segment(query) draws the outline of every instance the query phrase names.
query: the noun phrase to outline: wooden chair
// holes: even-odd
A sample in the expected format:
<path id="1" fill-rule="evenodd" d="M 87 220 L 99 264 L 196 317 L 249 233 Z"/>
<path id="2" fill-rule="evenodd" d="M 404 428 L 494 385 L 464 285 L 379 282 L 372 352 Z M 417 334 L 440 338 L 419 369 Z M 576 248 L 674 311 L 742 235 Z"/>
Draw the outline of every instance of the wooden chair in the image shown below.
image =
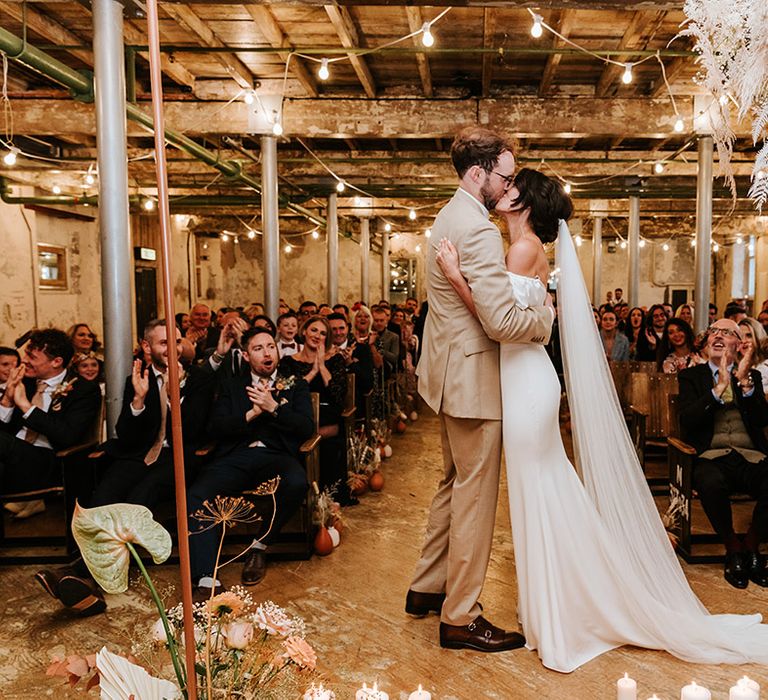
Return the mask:
<path id="1" fill-rule="evenodd" d="M 0 549 L 12 548 L 15 550 L 20 548 L 38 550 L 22 554 L 0 555 L 0 564 L 37 563 L 52 563 L 68 561 L 75 547 L 70 528 L 71 521 L 77 499 L 88 495 L 93 487 L 93 480 L 88 477 L 88 470 L 83 468 L 87 455 L 100 441 L 105 414 L 105 402 L 102 397 L 100 409 L 91 427 L 81 443 L 57 452 L 56 456 L 60 463 L 62 479 L 61 485 L 21 492 L 0 494 L 0 504 L 63 498 L 63 528 L 60 534 L 46 534 L 6 537 L 4 523 L 4 514 L 0 513 Z"/>
<path id="2" fill-rule="evenodd" d="M 692 486 L 692 473 L 697 454 L 693 447 L 682 440 L 680 436 L 678 395 L 668 395 L 668 408 L 672 432 L 667 440 L 668 444 L 669 493 L 671 502 L 677 501 L 679 509 L 678 524 L 674 532 L 679 539 L 675 549 L 687 563 L 723 563 L 725 553 L 704 553 L 694 552 L 694 546 L 720 543 L 720 537 L 714 532 L 692 534 L 693 505 L 698 496 Z M 753 500 L 749 495 L 735 494 L 731 496 L 731 502 L 747 502 Z"/>
<path id="3" fill-rule="evenodd" d="M 632 404 L 632 377 L 634 372 L 638 372 L 640 363 L 627 361 L 623 362 L 610 360 L 609 365 L 617 395 L 634 446 L 641 466 L 645 464 L 645 439 L 647 414 Z"/>

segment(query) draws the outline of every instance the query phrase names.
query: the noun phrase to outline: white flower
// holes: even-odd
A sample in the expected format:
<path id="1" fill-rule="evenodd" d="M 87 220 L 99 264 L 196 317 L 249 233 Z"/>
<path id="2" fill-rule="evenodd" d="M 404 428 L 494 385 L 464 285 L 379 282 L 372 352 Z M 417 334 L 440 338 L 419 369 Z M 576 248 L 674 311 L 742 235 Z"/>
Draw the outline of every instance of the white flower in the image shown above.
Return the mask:
<path id="1" fill-rule="evenodd" d="M 264 630 L 270 635 L 288 636 L 292 631 L 292 621 L 285 612 L 284 610 L 270 601 L 266 601 L 257 607 L 257 609 L 253 616 L 253 621 L 260 629 Z"/>
<path id="2" fill-rule="evenodd" d="M 222 632 L 226 640 L 226 646 L 231 649 L 245 649 L 252 640 L 254 633 L 254 626 L 249 622 L 230 622 L 224 626 Z"/>
<path id="3" fill-rule="evenodd" d="M 162 619 L 158 618 L 150 630 L 150 634 L 153 641 L 159 643 L 167 643 L 167 637 Z M 173 635 L 175 629 L 169 620 L 169 626 Z"/>

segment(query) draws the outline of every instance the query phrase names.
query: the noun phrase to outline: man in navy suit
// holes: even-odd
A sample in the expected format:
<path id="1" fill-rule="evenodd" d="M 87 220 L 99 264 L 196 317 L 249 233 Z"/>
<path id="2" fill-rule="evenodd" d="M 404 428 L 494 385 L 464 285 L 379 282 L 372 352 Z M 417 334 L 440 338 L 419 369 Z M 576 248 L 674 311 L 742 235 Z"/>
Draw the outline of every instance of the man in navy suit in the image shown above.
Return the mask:
<path id="1" fill-rule="evenodd" d="M 308 488 L 305 470 L 299 460 L 300 446 L 315 432 L 309 387 L 301 376 L 277 377 L 279 356 L 274 336 L 264 327 L 256 327 L 243 334 L 241 344 L 250 369 L 248 375 L 231 377 L 223 381 L 212 412 L 211 432 L 219 442 L 214 458 L 188 490 L 192 579 L 201 594 L 207 595 L 221 584 L 212 577 L 220 536 L 220 528 L 203 529 L 208 523 L 197 520 L 195 513 L 202 510 L 205 501 L 212 502 L 217 495 L 236 494 L 278 476 L 280 481 L 276 496 L 276 514 L 270 533 L 263 543 L 254 543 L 244 563 L 243 584 L 252 585 L 263 579 L 265 571 L 265 548 L 302 503 Z"/>

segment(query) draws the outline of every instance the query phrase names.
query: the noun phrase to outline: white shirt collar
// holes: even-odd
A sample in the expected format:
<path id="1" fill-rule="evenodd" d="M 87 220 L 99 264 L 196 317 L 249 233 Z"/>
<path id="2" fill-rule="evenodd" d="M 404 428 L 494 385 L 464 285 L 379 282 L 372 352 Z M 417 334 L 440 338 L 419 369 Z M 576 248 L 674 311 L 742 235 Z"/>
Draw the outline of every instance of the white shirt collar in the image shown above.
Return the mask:
<path id="1" fill-rule="evenodd" d="M 715 364 L 709 359 L 708 364 L 713 374 L 719 374 L 720 366 L 719 368 L 719 363 Z M 734 365 L 734 363 L 732 363 L 727 366 L 728 373 L 731 373 Z"/>
<path id="2" fill-rule="evenodd" d="M 251 371 L 252 384 L 255 385 L 264 380 L 265 378 L 258 375 Z M 275 369 L 267 381 L 271 384 L 275 382 L 277 374 L 277 369 Z"/>
<path id="3" fill-rule="evenodd" d="M 479 209 L 485 218 L 489 218 L 489 212 L 482 202 L 481 202 L 473 195 L 466 190 L 459 186 L 458 191 L 463 193 L 463 194 L 471 199 Z"/>
<path id="4" fill-rule="evenodd" d="M 347 348 L 349 342 L 348 337 L 342 344 L 338 345 L 339 349 L 343 349 L 342 350 Z"/>
<path id="5" fill-rule="evenodd" d="M 56 376 L 46 379 L 42 380 L 49 386 L 54 388 L 58 386 L 63 383 L 66 375 L 66 370 L 64 370 Z"/>

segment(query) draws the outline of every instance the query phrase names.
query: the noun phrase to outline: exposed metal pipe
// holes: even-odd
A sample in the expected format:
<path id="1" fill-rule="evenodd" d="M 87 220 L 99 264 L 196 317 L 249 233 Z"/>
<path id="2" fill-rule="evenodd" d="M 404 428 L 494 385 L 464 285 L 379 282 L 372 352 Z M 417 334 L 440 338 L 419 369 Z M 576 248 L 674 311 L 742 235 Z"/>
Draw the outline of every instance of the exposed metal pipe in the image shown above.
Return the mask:
<path id="1" fill-rule="evenodd" d="M 337 194 L 335 191 L 328 195 L 326 219 L 327 221 L 327 234 L 326 238 L 327 252 L 327 303 L 332 306 L 338 303 L 338 262 L 339 244 L 338 227 Z"/>
<path id="2" fill-rule="evenodd" d="M 601 293 L 602 250 L 602 218 L 597 217 L 593 219 L 593 257 L 592 302 L 594 306 L 599 306 L 602 300 Z"/>
<path id="3" fill-rule="evenodd" d="M 361 294 L 360 299 L 366 304 L 368 304 L 369 290 L 369 268 L 370 246 L 370 220 L 367 216 L 361 219 L 361 235 L 360 244 L 361 266 Z"/>
<path id="4" fill-rule="evenodd" d="M 640 201 L 638 196 L 629 196 L 629 218 L 628 222 L 629 256 L 628 291 L 629 307 L 639 306 L 640 264 L 639 266 L 640 246 Z"/>
<path id="5" fill-rule="evenodd" d="M 713 138 L 709 135 L 701 135 L 698 142 L 698 161 L 696 219 L 695 282 L 694 301 L 694 326 L 697 333 L 706 330 L 708 323 L 708 308 L 710 296 L 711 272 L 711 247 L 713 180 Z"/>
<path id="6" fill-rule="evenodd" d="M 131 374 L 132 350 L 132 309 L 131 290 L 132 262 L 128 194 L 127 152 L 123 36 L 123 5 L 115 0 L 96 0 L 92 3 L 94 66 L 94 91 L 96 118 L 97 159 L 99 174 L 98 183 L 101 205 L 98 210 L 101 251 L 101 278 L 105 352 L 106 403 L 108 435 L 115 438 L 115 426 L 121 410 L 125 378 Z"/>
<path id="7" fill-rule="evenodd" d="M 276 319 L 278 315 L 280 282 L 280 268 L 277 163 L 277 139 L 273 136 L 261 136 L 262 164 L 262 205 L 264 288 L 265 311 L 270 318 Z"/>

